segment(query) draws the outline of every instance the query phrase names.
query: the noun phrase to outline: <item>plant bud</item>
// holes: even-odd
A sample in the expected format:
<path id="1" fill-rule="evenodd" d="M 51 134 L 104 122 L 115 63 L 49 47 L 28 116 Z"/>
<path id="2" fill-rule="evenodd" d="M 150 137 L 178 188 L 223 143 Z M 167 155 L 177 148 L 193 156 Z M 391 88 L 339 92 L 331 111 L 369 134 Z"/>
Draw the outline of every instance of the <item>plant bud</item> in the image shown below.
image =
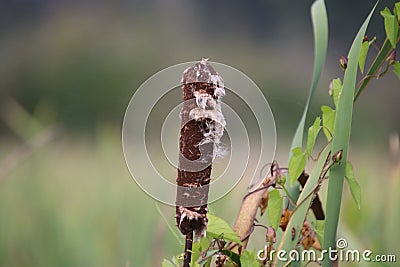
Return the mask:
<path id="1" fill-rule="evenodd" d="M 339 165 L 342 158 L 343 153 L 343 149 L 342 149 L 338 151 L 332 156 L 332 161 L 335 163 L 339 163 Z"/>
<path id="2" fill-rule="evenodd" d="M 333 94 L 333 81 L 332 79 L 329 83 L 329 88 L 328 86 L 329 90 L 328 92 L 331 97 Z"/>
<path id="3" fill-rule="evenodd" d="M 269 226 L 267 229 L 266 237 L 266 241 L 271 244 L 274 244 L 276 241 L 276 233 L 273 227 Z"/>
<path id="4" fill-rule="evenodd" d="M 286 182 L 286 178 L 285 174 L 281 173 L 277 178 L 276 181 L 279 185 L 284 185 Z"/>
<path id="5" fill-rule="evenodd" d="M 339 60 L 340 66 L 341 67 L 344 72 L 347 68 L 348 61 L 346 57 L 342 56 L 341 56 Z"/>

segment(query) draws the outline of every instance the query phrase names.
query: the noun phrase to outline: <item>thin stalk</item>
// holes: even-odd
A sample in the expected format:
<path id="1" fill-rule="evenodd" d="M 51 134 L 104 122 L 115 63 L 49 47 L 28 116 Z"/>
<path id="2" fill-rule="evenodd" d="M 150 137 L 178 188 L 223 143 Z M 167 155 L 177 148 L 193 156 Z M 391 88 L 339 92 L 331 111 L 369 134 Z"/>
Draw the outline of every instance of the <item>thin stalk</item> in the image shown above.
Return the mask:
<path id="1" fill-rule="evenodd" d="M 186 234 L 185 247 L 184 263 L 183 267 L 190 267 L 191 260 L 191 256 L 193 241 L 193 231 L 190 231 L 190 232 Z"/>
<path id="2" fill-rule="evenodd" d="M 365 90 L 368 85 L 371 81 L 372 79 L 376 77 L 376 74 L 385 62 L 390 53 L 394 50 L 388 39 L 389 38 L 386 38 L 374 61 L 368 71 L 365 77 L 362 81 L 358 89 L 354 98 L 354 103 L 358 98 Z M 398 44 L 400 41 L 400 35 L 397 41 Z"/>

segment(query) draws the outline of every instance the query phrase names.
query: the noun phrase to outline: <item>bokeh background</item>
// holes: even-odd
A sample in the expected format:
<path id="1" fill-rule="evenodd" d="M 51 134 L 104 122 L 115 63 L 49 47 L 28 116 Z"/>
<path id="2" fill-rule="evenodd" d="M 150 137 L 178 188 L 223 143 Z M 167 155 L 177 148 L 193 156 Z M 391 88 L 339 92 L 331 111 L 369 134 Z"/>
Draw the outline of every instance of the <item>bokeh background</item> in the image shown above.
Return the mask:
<path id="1" fill-rule="evenodd" d="M 183 251 L 167 224 L 174 226 L 174 208 L 158 204 L 165 221 L 157 210 L 156 202 L 140 190 L 131 177 L 125 165 L 121 143 L 121 127 L 125 109 L 137 87 L 154 73 L 168 66 L 205 57 L 235 67 L 248 75 L 263 91 L 275 115 L 278 140 L 276 156 L 282 166 L 287 165 L 288 147 L 307 97 L 313 66 L 313 39 L 309 8 L 313 1 L 191 1 L 175 0 L 90 1 L 8 0 L 0 3 L 0 266 L 159 266 L 163 258 L 169 258 Z M 400 128 L 400 83 L 393 73 L 373 82 L 355 106 L 350 154 L 362 191 L 362 207 L 359 211 L 345 188 L 338 236 L 347 238 L 351 248 L 370 249 L 375 253 L 396 254 L 399 261 L 398 234 L 400 187 L 398 132 Z M 330 79 L 343 76 L 337 59 L 346 54 L 358 29 L 374 2 L 362 0 L 346 1 L 326 0 L 330 26 L 328 59 L 309 116 L 311 122 L 322 104 L 333 105 L 327 91 Z M 241 184 L 221 200 L 211 205 L 211 211 L 233 224 L 247 185 Z M 368 36 L 378 36 L 378 43 L 383 43 L 383 18 L 376 12 L 368 30 Z M 264 234 L 261 230 L 253 236 L 251 247 L 261 250 Z M 395 2 L 386 0 L 379 3 L 379 10 Z M 267 224 L 266 217 L 260 221 Z"/>

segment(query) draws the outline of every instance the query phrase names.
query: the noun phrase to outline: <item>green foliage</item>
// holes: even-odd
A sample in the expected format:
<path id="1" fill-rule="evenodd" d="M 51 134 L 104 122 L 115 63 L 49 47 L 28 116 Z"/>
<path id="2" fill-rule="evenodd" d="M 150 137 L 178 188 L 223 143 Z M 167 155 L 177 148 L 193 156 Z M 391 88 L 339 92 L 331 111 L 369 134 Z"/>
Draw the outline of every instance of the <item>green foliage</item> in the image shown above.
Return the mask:
<path id="1" fill-rule="evenodd" d="M 361 208 L 361 189 L 356 179 L 355 178 L 352 164 L 348 161 L 346 164 L 345 171 L 345 177 L 350 189 L 351 193 L 352 196 L 356 204 L 359 209 Z"/>
<path id="2" fill-rule="evenodd" d="M 212 258 L 209 258 L 203 265 L 203 267 L 210 267 L 211 266 Z"/>
<path id="3" fill-rule="evenodd" d="M 330 144 L 324 148 L 324 149 L 321 153 L 317 162 L 308 179 L 308 180 L 303 189 L 296 204 L 296 207 L 293 211 L 286 229 L 279 245 L 278 250 L 290 251 L 297 246 L 298 239 L 292 237 L 292 229 L 296 229 L 295 230 L 296 235 L 299 235 L 305 219 L 309 210 L 310 205 L 313 198 L 314 194 L 318 188 L 320 176 L 325 165 L 326 160 L 330 152 L 331 146 Z M 281 262 L 276 260 L 276 266 L 286 266 L 287 262 Z"/>
<path id="4" fill-rule="evenodd" d="M 396 15 L 399 22 L 400 20 L 400 2 L 396 2 L 398 3 L 395 3 L 394 12 Z"/>
<path id="5" fill-rule="evenodd" d="M 311 100 L 317 87 L 318 83 L 325 61 L 327 52 L 328 40 L 328 21 L 325 4 L 324 0 L 318 0 L 313 3 L 311 10 L 311 14 L 314 36 L 314 45 L 315 53 L 313 73 L 309 94 L 302 116 L 300 120 L 294 136 L 292 142 L 290 150 L 291 153 L 295 148 L 300 147 L 301 149 L 303 142 L 303 135 L 305 127 L 305 123 L 307 114 Z M 294 178 L 295 174 L 291 175 L 289 170 L 289 176 L 293 177 L 287 181 L 287 186 L 291 196 L 297 199 L 299 188 L 297 184 L 294 186 L 294 181 L 298 176 Z M 289 161 L 291 163 L 293 154 L 290 154 Z"/>
<path id="6" fill-rule="evenodd" d="M 365 77 L 362 81 L 355 96 L 354 100 L 355 102 L 358 98 L 366 88 L 369 83 L 374 76 L 375 78 L 384 63 L 386 62 L 387 58 L 392 51 L 393 51 L 393 49 L 388 39 L 386 39 L 378 53 L 374 61 L 370 67 Z"/>
<path id="7" fill-rule="evenodd" d="M 348 66 L 345 73 L 343 87 L 337 107 L 332 146 L 332 151 L 336 151 L 343 150 L 342 161 L 346 163 L 347 153 L 350 137 L 351 126 L 355 88 L 358 64 L 362 41 L 371 17 L 376 7 L 376 4 L 358 32 L 350 49 L 349 56 Z M 330 169 L 326 210 L 326 222 L 324 234 L 324 241 L 323 248 L 326 249 L 335 246 L 335 242 L 340 209 L 341 200 L 343 185 L 343 181 L 345 174 L 345 164 L 337 164 Z M 331 265 L 329 259 L 324 259 L 323 264 L 324 267 Z"/>
<path id="8" fill-rule="evenodd" d="M 317 117 L 314 122 L 312 126 L 309 128 L 308 132 L 308 136 L 306 149 L 306 153 L 308 157 L 311 157 L 312 150 L 314 146 L 316 139 L 321 128 L 321 121 L 320 117 Z"/>
<path id="9" fill-rule="evenodd" d="M 322 116 L 315 119 L 308 131 L 306 149 L 302 151 L 303 143 L 303 135 L 308 107 L 315 90 L 326 54 L 327 30 L 325 6 L 323 0 L 317 0 L 312 7 L 312 14 L 316 47 L 313 78 L 307 102 L 292 142 L 291 150 L 288 167 L 288 182 L 291 187 L 282 186 L 286 192 L 296 203 L 293 209 L 285 231 L 280 241 L 278 250 L 288 251 L 299 248 L 299 239 L 303 225 L 309 213 L 311 203 L 329 171 L 329 182 L 326 212 L 326 221 L 316 220 L 314 227 L 317 237 L 324 249 L 335 246 L 336 234 L 344 179 L 346 179 L 352 196 L 358 208 L 361 208 L 361 189 L 354 175 L 353 167 L 347 160 L 347 154 L 350 136 L 353 107 L 354 101 L 365 88 L 370 78 L 385 74 L 391 65 L 395 73 L 400 79 L 400 63 L 394 59 L 393 48 L 397 45 L 398 31 L 398 19 L 400 8 L 400 3 L 396 3 L 393 16 L 388 8 L 381 12 L 384 19 L 387 38 L 363 80 L 356 93 L 357 68 L 364 72 L 366 58 L 370 47 L 376 40 L 375 36 L 371 41 L 362 42 L 369 21 L 376 7 L 374 7 L 357 34 L 349 52 L 348 60 L 343 81 L 339 78 L 332 80 L 329 89 L 336 109 L 326 106 L 321 106 Z M 300 194 L 292 196 L 291 192 L 296 191 L 295 182 L 305 170 L 307 159 L 310 158 L 318 135 L 322 127 L 328 143 L 319 154 L 314 167 Z M 226 222 L 220 218 L 210 215 L 209 220 L 209 228 L 206 234 L 213 238 L 222 238 L 228 241 L 237 242 L 239 238 Z M 268 217 L 272 228 L 278 229 L 282 214 L 283 198 L 280 190 L 274 189 L 269 192 L 268 203 Z M 242 256 L 224 249 L 217 252 L 228 256 L 232 262 L 239 266 L 260 266 L 253 251 L 243 250 Z M 201 250 L 205 250 L 210 244 L 208 239 L 204 246 L 195 243 L 193 247 L 194 261 L 198 260 Z M 288 262 L 281 262 L 275 258 L 274 266 L 286 266 Z M 330 266 L 329 259 L 325 258 L 322 266 Z M 297 266 L 298 262 L 292 262 L 290 266 Z M 204 266 L 209 266 L 211 257 Z M 331 152 L 338 151 L 332 156 Z"/>
<path id="10" fill-rule="evenodd" d="M 260 264 L 256 259 L 256 253 L 253 251 L 245 250 L 245 252 L 244 250 L 240 259 L 241 265 L 241 266 L 246 267 L 259 267 L 260 265 Z"/>
<path id="11" fill-rule="evenodd" d="M 397 61 L 393 63 L 393 70 L 397 77 L 400 79 L 400 63 Z"/>
<path id="12" fill-rule="evenodd" d="M 334 131 L 334 126 L 336 113 L 335 110 L 334 110 L 328 106 L 323 105 L 321 108 L 322 114 L 322 122 L 324 127 L 323 130 L 326 137 L 329 142 L 332 138 L 332 135 Z"/>
<path id="13" fill-rule="evenodd" d="M 399 24 L 398 26 L 398 21 L 397 17 L 394 14 L 393 15 L 387 6 L 382 12 L 381 10 L 381 14 L 384 18 L 384 22 L 386 34 L 393 48 L 397 47 L 396 46 L 398 34 L 398 30 Z"/>
<path id="14" fill-rule="evenodd" d="M 292 150 L 292 155 L 289 162 L 288 170 L 290 185 L 293 185 L 299 177 L 304 170 L 306 165 L 307 154 L 306 153 L 302 151 L 301 147 L 297 147 Z"/>
<path id="15" fill-rule="evenodd" d="M 233 252 L 229 250 L 221 250 L 221 254 L 228 256 L 230 260 L 236 264 L 237 266 L 241 267 L 242 265 L 241 264 L 241 258 L 238 254 Z M 243 265 L 243 266 L 247 266 L 248 265 Z"/>
<path id="16" fill-rule="evenodd" d="M 321 244 L 323 244 L 325 222 L 324 220 L 317 220 L 316 223 L 315 227 L 315 231 L 317 235 L 317 237 Z"/>
<path id="17" fill-rule="evenodd" d="M 361 73 L 364 73 L 364 68 L 366 59 L 369 49 L 371 45 L 372 44 L 376 41 L 376 37 L 374 37 L 371 41 L 367 41 L 369 40 L 363 42 L 362 45 L 359 58 L 359 66 Z"/>
<path id="18" fill-rule="evenodd" d="M 225 240 L 235 242 L 241 244 L 241 240 L 240 239 L 236 233 L 228 223 L 224 220 L 214 215 L 210 214 L 208 214 L 207 236 L 214 238 L 221 238 L 221 237 Z"/>
<path id="19" fill-rule="evenodd" d="M 282 208 L 283 200 L 279 190 L 273 189 L 275 190 L 273 190 L 269 192 L 268 201 L 268 215 L 271 226 L 275 229 L 278 229 L 279 224 L 282 212 Z"/>
<path id="20" fill-rule="evenodd" d="M 191 264 L 194 264 L 200 256 L 201 252 L 203 249 L 201 245 L 201 242 L 194 242 L 192 245 L 192 251 Z M 204 250 L 208 248 L 206 247 L 205 247 Z"/>
<path id="21" fill-rule="evenodd" d="M 343 86 L 342 82 L 340 78 L 338 78 L 333 80 L 332 80 L 330 88 L 330 94 L 332 95 L 335 106 L 336 107 L 338 106 L 339 98 L 340 97 Z"/>

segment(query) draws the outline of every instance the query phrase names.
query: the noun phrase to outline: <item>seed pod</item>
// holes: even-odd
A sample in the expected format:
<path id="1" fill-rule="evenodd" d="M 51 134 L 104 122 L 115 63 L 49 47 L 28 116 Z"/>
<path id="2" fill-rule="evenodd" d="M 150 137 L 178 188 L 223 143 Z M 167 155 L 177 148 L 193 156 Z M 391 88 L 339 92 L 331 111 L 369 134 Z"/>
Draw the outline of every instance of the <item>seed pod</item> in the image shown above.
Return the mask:
<path id="1" fill-rule="evenodd" d="M 221 77 L 207 61 L 204 59 L 191 67 L 187 68 L 184 72 L 181 80 L 183 92 L 183 106 L 180 114 L 181 124 L 179 148 L 179 161 L 177 182 L 176 213 L 176 219 L 177 225 L 182 234 L 186 235 L 193 231 L 195 240 L 199 239 L 205 235 L 207 223 L 207 204 L 212 162 L 219 150 L 220 140 L 223 134 L 225 125 L 225 121 L 221 111 L 221 106 L 220 99 L 225 93 L 223 82 Z"/>

